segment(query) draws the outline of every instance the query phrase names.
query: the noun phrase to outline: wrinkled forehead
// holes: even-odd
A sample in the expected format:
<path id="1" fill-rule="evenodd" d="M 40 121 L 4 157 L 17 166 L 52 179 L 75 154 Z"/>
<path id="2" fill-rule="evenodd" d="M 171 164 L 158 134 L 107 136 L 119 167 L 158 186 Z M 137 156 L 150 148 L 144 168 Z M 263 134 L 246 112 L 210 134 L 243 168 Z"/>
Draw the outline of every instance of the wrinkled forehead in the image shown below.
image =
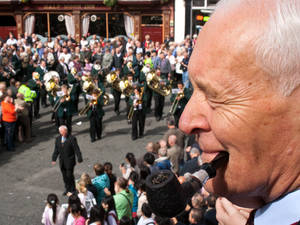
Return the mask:
<path id="1" fill-rule="evenodd" d="M 259 18 L 252 19 L 252 17 L 258 16 L 254 9 L 242 4 L 241 5 L 224 10 L 220 7 L 206 24 L 198 36 L 196 45 L 189 64 L 189 73 L 192 79 L 196 78 L 201 79 L 201 75 L 205 75 L 204 73 L 211 72 L 222 73 L 227 72 L 229 76 L 233 70 L 242 70 L 256 65 L 255 50 L 255 42 L 258 36 L 262 33 L 262 28 L 266 25 L 259 22 Z M 244 77 L 247 74 L 243 74 Z"/>

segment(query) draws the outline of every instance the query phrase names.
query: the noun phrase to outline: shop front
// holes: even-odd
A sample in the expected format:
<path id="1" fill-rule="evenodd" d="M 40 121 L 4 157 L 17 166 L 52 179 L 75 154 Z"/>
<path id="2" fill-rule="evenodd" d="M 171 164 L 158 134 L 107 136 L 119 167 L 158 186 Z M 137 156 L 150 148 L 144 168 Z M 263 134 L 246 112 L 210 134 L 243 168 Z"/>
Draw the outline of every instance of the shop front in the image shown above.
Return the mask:
<path id="1" fill-rule="evenodd" d="M 1 12 L 9 12 L 15 23 L 4 24 L 7 30 L 15 32 L 14 34 L 27 32 L 29 35 L 33 33 L 37 34 L 45 40 L 55 37 L 58 35 L 65 36 L 70 35 L 79 42 L 82 36 L 89 37 L 95 34 L 108 39 L 120 35 L 122 35 L 133 38 L 137 38 L 142 41 L 146 34 L 150 34 L 151 38 L 156 41 L 163 42 L 164 38 L 168 36 L 173 27 L 169 25 L 171 20 L 173 20 L 174 0 L 165 1 L 155 0 L 140 1 L 118 0 L 113 7 L 109 7 L 103 4 L 103 1 L 95 1 L 91 0 L 81 1 L 77 0 L 69 1 L 64 0 L 60 1 L 54 1 L 32 0 L 25 4 L 21 3 L 11 3 L 13 1 L 1 1 L 0 8 L 0 16 L 8 16 Z M 4 40 L 7 32 L 0 35 Z M 5 2 L 11 2 L 6 5 Z"/>

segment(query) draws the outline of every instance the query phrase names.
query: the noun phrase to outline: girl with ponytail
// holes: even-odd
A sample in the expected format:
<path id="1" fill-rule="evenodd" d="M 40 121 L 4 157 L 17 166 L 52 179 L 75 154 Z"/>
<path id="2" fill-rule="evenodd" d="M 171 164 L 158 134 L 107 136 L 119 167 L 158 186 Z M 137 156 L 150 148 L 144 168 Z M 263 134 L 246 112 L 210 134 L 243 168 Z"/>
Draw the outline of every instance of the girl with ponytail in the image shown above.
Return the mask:
<path id="1" fill-rule="evenodd" d="M 47 204 L 44 211 L 42 218 L 42 223 L 46 225 L 62 225 L 64 224 L 65 216 L 65 212 L 67 210 L 62 207 L 60 207 L 58 198 L 56 194 L 51 193 L 51 194 L 48 195 L 47 200 Z"/>

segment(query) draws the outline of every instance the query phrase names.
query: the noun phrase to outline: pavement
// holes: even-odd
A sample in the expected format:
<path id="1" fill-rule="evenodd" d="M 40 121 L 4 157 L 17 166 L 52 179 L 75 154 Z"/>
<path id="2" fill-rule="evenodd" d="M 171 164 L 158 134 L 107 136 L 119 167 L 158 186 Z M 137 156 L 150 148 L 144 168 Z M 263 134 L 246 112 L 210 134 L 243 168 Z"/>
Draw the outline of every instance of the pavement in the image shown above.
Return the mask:
<path id="1" fill-rule="evenodd" d="M 16 151 L 11 153 L 1 149 L 0 152 L 0 178 L 1 182 L 0 189 L 0 225 L 12 225 L 16 224 L 29 225 L 41 225 L 41 218 L 46 202 L 47 195 L 50 193 L 57 193 L 61 204 L 67 202 L 67 198 L 62 196 L 64 189 L 62 178 L 59 168 L 58 163 L 54 166 L 51 165 L 51 158 L 54 148 L 55 137 L 59 134 L 54 124 L 50 122 L 51 116 L 51 107 L 41 108 L 41 118 L 33 122 L 33 132 L 35 136 L 32 143 L 17 143 Z M 113 172 L 120 177 L 119 165 L 124 161 L 126 152 L 131 152 L 135 154 L 137 158 L 144 154 L 146 144 L 151 141 L 158 141 L 163 135 L 167 129 L 166 120 L 156 121 L 153 113 L 147 114 L 144 137 L 133 141 L 131 139 L 131 125 L 128 125 L 125 113 L 125 102 L 123 99 L 120 106 L 121 115 L 117 116 L 113 110 L 113 100 L 109 105 L 104 107 L 105 113 L 103 120 L 103 132 L 102 139 L 92 143 L 90 142 L 89 131 L 89 122 L 86 116 L 82 117 L 77 116 L 73 117 L 73 130 L 72 134 L 76 137 L 83 156 L 83 163 L 75 165 L 75 179 L 78 179 L 83 172 L 87 172 L 92 177 L 94 177 L 93 164 L 98 163 L 111 162 L 114 168 Z M 166 115 L 170 107 L 169 98 L 166 98 L 166 103 L 164 109 L 164 115 Z M 85 105 L 82 100 L 79 105 L 79 109 Z M 154 107 L 154 100 L 152 104 Z"/>

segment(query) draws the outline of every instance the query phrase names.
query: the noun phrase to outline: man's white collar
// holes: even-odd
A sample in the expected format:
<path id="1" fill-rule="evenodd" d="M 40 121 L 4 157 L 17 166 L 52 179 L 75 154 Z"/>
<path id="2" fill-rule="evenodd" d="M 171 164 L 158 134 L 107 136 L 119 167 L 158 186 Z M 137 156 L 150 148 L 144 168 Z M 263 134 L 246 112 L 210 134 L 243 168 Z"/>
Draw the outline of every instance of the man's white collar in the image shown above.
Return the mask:
<path id="1" fill-rule="evenodd" d="M 300 219 L 300 191 L 299 189 L 286 195 L 279 199 L 272 202 L 257 210 L 255 214 L 254 225 L 270 225 L 268 224 L 277 225 L 290 225 L 299 221 Z"/>

